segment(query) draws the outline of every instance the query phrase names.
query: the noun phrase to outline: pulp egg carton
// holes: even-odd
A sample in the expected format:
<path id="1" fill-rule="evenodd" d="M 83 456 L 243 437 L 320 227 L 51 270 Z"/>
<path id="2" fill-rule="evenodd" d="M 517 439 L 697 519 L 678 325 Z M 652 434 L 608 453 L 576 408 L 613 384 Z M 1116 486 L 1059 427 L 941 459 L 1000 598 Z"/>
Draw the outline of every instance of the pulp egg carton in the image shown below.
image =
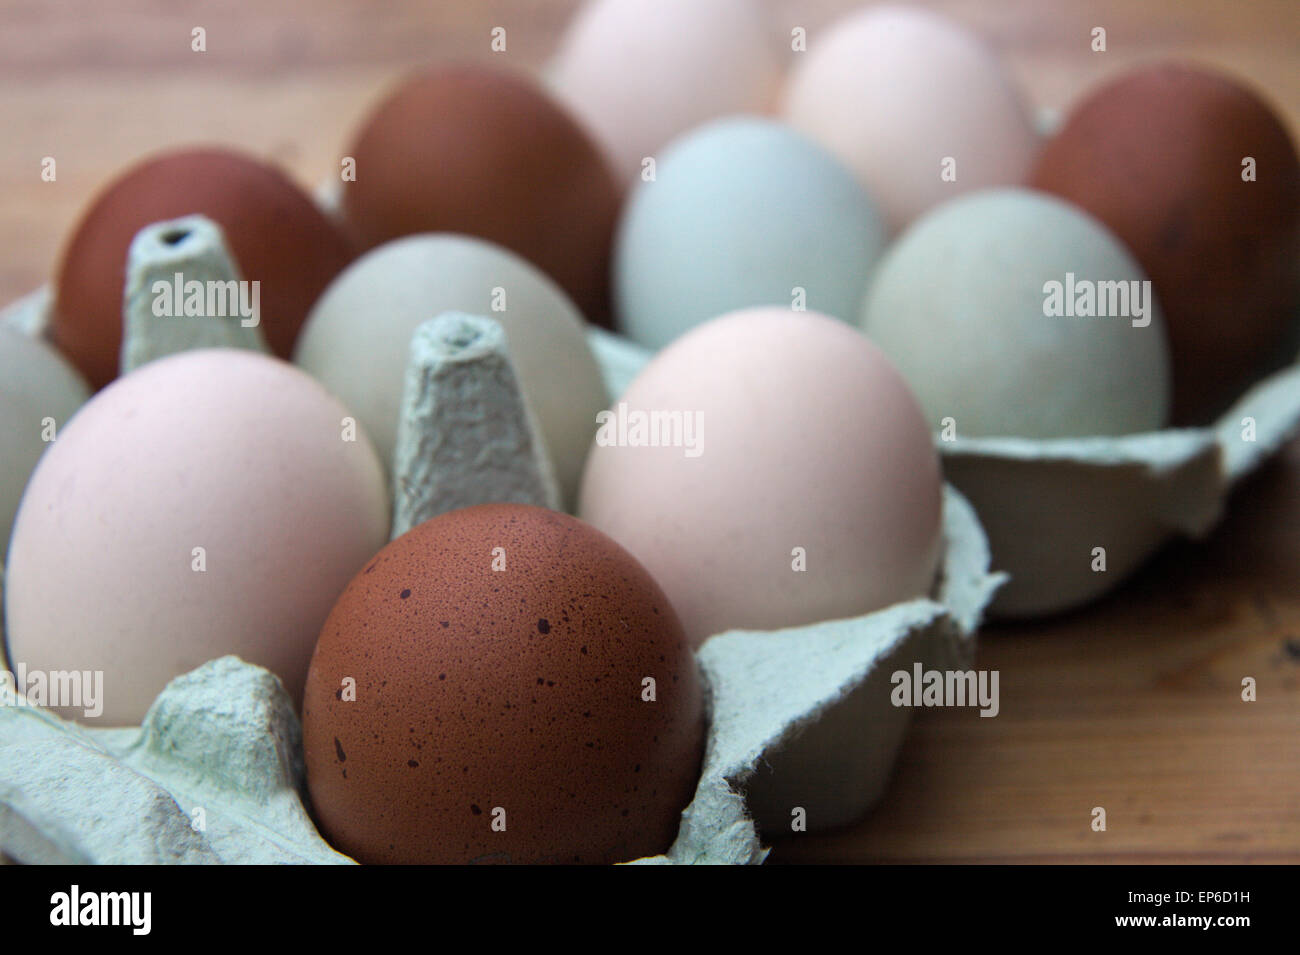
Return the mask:
<path id="1" fill-rule="evenodd" d="M 1211 426 L 1118 436 L 1043 440 L 997 437 L 938 440 L 946 479 L 973 504 L 990 543 L 993 565 L 1010 576 L 989 609 L 992 614 L 1017 617 L 1045 614 L 1081 606 L 1118 585 L 1173 535 L 1202 536 L 1219 520 L 1232 487 L 1274 453 L 1300 428 L 1300 363 L 1259 381 Z M 653 353 L 621 337 L 597 329 L 589 335 L 613 394 L 620 394 Z"/>
<path id="2" fill-rule="evenodd" d="M 698 787 L 670 849 L 641 863 L 759 863 L 766 857 L 765 839 L 793 831 L 833 828 L 862 816 L 882 795 L 913 713 L 890 702 L 897 671 L 970 669 L 977 625 L 1005 575 L 990 572 L 989 548 L 974 510 L 959 492 L 947 486 L 944 496 L 944 554 L 931 594 L 862 616 L 773 631 L 736 630 L 714 635 L 696 651 L 709 698 L 707 747 Z M 36 706 L 0 706 L 0 851 L 21 862 L 148 863 L 348 863 L 319 837 L 307 812 L 300 722 L 279 680 L 261 668 L 226 655 L 170 681 L 137 728 L 102 729 L 77 725 Z M 491 318 L 446 313 L 423 324 L 412 340 L 394 463 L 394 536 L 440 512 L 493 499 L 555 507 L 557 495 L 551 470 L 506 354 L 504 332 Z M 147 227 L 132 245 L 131 275 L 199 270 L 217 280 L 239 277 L 217 225 L 199 217 Z M 186 347 L 263 347 L 258 329 L 221 321 L 173 323 L 151 319 L 146 298 L 127 296 L 122 355 L 127 369 Z M 589 336 L 611 393 L 617 394 L 648 356 L 634 346 L 593 328 Z M 456 436 L 445 412 L 453 395 L 462 421 L 465 401 L 477 402 L 496 423 L 494 443 L 515 450 L 511 456 L 462 453 L 482 436 Z M 43 289 L 4 310 L 0 318 L 37 337 L 47 328 L 51 296 Z M 186 242 L 154 243 L 152 234 L 185 226 Z"/>

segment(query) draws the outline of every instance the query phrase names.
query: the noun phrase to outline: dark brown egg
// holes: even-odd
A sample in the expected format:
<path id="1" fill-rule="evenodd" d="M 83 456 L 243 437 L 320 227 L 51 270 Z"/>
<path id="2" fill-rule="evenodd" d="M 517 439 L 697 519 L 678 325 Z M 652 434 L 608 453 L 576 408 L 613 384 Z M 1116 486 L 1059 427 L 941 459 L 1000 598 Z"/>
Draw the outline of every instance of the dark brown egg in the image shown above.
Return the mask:
<path id="1" fill-rule="evenodd" d="M 199 213 L 219 223 L 244 279 L 260 281 L 261 329 L 275 354 L 286 359 L 312 304 L 327 284 L 352 259 L 355 249 L 340 228 L 316 207 L 308 195 L 276 168 L 249 157 L 219 148 L 193 148 L 161 155 L 136 165 L 106 188 L 88 209 L 64 251 L 58 273 L 52 336 L 57 345 L 98 389 L 117 376 L 123 329 L 123 298 L 129 245 L 139 230 L 152 223 Z"/>
<path id="2" fill-rule="evenodd" d="M 524 505 L 490 504 L 444 514 L 411 530 L 385 547 L 347 587 L 322 629 L 307 679 L 302 715 L 308 784 L 318 825 L 337 849 L 367 863 L 563 862 L 616 863 L 667 851 L 699 778 L 704 740 L 702 685 L 681 624 L 663 592 L 636 560 L 604 534 L 570 516 Z"/>
<path id="3" fill-rule="evenodd" d="M 1044 148 L 1030 184 L 1068 199 L 1100 219 L 1130 248 L 1150 278 L 1170 336 L 1174 389 L 1173 416 L 1176 424 L 1200 423 L 1217 413 L 1255 379 L 1295 359 L 1300 343 L 1300 170 L 1296 150 L 1279 118 L 1257 94 L 1225 76 L 1188 66 L 1167 64 L 1132 71 L 1099 89 L 1074 108 L 1061 130 Z"/>
<path id="4" fill-rule="evenodd" d="M 620 201 L 619 190 L 601 152 L 576 122 L 530 79 L 502 70 L 460 65 L 430 69 L 407 80 L 372 112 L 350 149 L 356 164 L 356 180 L 345 184 L 343 207 L 350 224 L 367 248 L 400 236 L 422 232 L 456 232 L 485 238 L 514 251 L 544 270 L 565 290 L 589 320 L 608 324 L 608 275 L 612 235 Z"/>

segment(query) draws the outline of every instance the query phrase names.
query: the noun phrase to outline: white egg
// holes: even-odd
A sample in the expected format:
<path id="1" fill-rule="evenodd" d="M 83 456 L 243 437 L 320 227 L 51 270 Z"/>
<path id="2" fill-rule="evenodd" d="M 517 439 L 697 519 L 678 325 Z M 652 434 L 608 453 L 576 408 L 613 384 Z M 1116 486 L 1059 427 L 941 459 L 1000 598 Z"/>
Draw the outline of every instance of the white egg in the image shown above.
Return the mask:
<path id="1" fill-rule="evenodd" d="M 557 96 L 602 143 L 619 183 L 629 183 L 641 173 L 643 160 L 676 136 L 704 121 L 731 113 L 768 111 L 779 81 L 780 68 L 761 8 L 754 0 L 592 0 L 575 17 L 547 74 Z"/>
<path id="2" fill-rule="evenodd" d="M 942 477 L 934 443 L 913 395 L 882 352 L 849 325 L 821 314 L 764 307 L 736 311 L 703 324 L 664 349 L 639 375 L 604 422 L 584 473 L 579 515 L 631 551 L 662 585 L 693 644 L 731 628 L 774 629 L 863 614 L 929 592 L 942 548 Z"/>
<path id="3" fill-rule="evenodd" d="M 297 342 L 294 361 L 322 382 L 361 420 L 387 466 L 391 468 L 411 337 L 420 323 L 451 310 L 497 319 L 506 333 L 509 354 L 525 398 L 537 422 L 566 501 L 574 498 L 588 446 L 596 428 L 595 415 L 606 406 L 607 396 L 598 367 L 584 336 L 584 321 L 574 305 L 553 281 L 515 254 L 484 240 L 452 234 L 423 234 L 392 241 L 372 250 L 338 276 L 314 306 Z"/>
<path id="4" fill-rule="evenodd" d="M 137 724 L 169 680 L 215 658 L 232 653 L 275 672 L 297 704 L 316 640 L 337 595 L 388 539 L 389 509 L 383 472 L 363 431 L 343 426 L 347 412 L 320 384 L 286 362 L 246 350 L 199 349 L 159 359 L 112 382 L 78 412 L 36 468 L 16 519 L 5 580 L 6 633 L 11 660 L 30 672 L 90 671 L 95 698 L 46 700 L 64 716 L 105 725 Z"/>
<path id="5" fill-rule="evenodd" d="M 1040 145 L 1027 104 L 994 52 L 981 38 L 937 12 L 893 6 L 873 6 L 848 15 L 825 30 L 810 34 L 806 53 L 799 55 L 782 95 L 781 116 L 841 156 L 882 205 L 892 233 L 935 204 L 969 190 L 1022 183 Z"/>

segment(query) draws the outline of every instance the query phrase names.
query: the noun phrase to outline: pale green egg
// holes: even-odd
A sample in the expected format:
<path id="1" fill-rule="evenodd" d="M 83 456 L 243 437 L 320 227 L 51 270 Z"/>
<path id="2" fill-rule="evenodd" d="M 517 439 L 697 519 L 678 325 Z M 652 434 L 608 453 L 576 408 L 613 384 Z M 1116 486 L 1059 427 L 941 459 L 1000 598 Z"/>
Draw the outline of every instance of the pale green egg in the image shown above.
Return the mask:
<path id="1" fill-rule="evenodd" d="M 57 439 L 58 430 L 89 397 L 88 388 L 78 373 L 49 345 L 16 329 L 0 324 L 0 563 L 4 562 L 15 515 L 28 480 L 44 450 Z"/>
<path id="2" fill-rule="evenodd" d="M 734 116 L 702 126 L 673 143 L 645 173 L 629 199 L 616 237 L 614 271 L 617 323 L 623 333 L 647 346 L 659 348 L 694 326 L 723 313 L 750 306 L 786 306 L 798 311 L 814 311 L 853 322 L 867 281 L 884 243 L 884 228 L 874 203 L 839 160 L 804 136 L 773 120 Z"/>
<path id="3" fill-rule="evenodd" d="M 1170 363 L 1164 321 L 1150 282 L 1123 244 L 1100 223 L 1073 205 L 1043 193 L 1010 187 L 973 193 L 934 208 L 903 233 L 882 260 L 863 305 L 862 328 L 889 356 L 917 394 L 932 430 L 961 437 L 996 436 L 1044 439 L 1122 434 L 1156 430 L 1166 425 L 1170 401 Z"/>

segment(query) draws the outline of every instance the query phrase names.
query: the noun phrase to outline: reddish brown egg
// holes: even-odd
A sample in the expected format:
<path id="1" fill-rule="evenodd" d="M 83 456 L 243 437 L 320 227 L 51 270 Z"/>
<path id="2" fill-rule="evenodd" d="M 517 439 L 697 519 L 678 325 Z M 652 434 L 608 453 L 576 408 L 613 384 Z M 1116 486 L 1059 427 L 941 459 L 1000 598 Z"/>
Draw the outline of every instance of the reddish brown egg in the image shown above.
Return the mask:
<path id="1" fill-rule="evenodd" d="M 1295 359 L 1300 343 L 1300 163 L 1294 146 L 1277 114 L 1257 94 L 1225 76 L 1188 66 L 1167 64 L 1132 71 L 1097 90 L 1071 111 L 1061 131 L 1044 147 L 1030 184 L 1070 200 L 1103 222 L 1130 248 L 1151 280 L 1168 328 L 1173 366 L 1173 416 L 1176 424 L 1198 423 L 1217 413 L 1256 378 Z"/>
<path id="2" fill-rule="evenodd" d="M 106 188 L 90 206 L 66 246 L 58 272 L 52 335 L 55 343 L 98 389 L 118 375 L 123 323 L 122 311 L 128 249 L 136 233 L 149 224 L 191 214 L 203 214 L 220 225 L 244 279 L 260 281 L 261 329 L 275 354 L 287 360 L 309 309 L 324 288 L 355 254 L 352 243 L 297 185 L 277 169 L 255 159 L 221 148 L 193 148 L 159 155 L 133 167 Z"/>
<path id="3" fill-rule="evenodd" d="M 616 863 L 667 851 L 698 781 L 704 741 L 702 685 L 681 624 L 662 590 L 634 558 L 604 534 L 570 516 L 524 505 L 490 504 L 443 514 L 391 542 L 353 579 L 326 620 L 309 671 L 302 710 L 308 784 L 319 827 L 334 847 L 366 863 L 568 862 Z"/>
<path id="4" fill-rule="evenodd" d="M 518 253 L 552 276 L 590 320 L 608 324 L 608 273 L 613 231 L 620 200 L 619 189 L 599 149 L 574 120 L 531 80 L 503 70 L 461 65 L 437 67 L 410 77 L 373 111 L 349 150 L 356 163 L 356 180 L 346 183 L 342 202 L 346 217 L 366 247 L 417 232 L 456 232 L 485 238 Z"/>

